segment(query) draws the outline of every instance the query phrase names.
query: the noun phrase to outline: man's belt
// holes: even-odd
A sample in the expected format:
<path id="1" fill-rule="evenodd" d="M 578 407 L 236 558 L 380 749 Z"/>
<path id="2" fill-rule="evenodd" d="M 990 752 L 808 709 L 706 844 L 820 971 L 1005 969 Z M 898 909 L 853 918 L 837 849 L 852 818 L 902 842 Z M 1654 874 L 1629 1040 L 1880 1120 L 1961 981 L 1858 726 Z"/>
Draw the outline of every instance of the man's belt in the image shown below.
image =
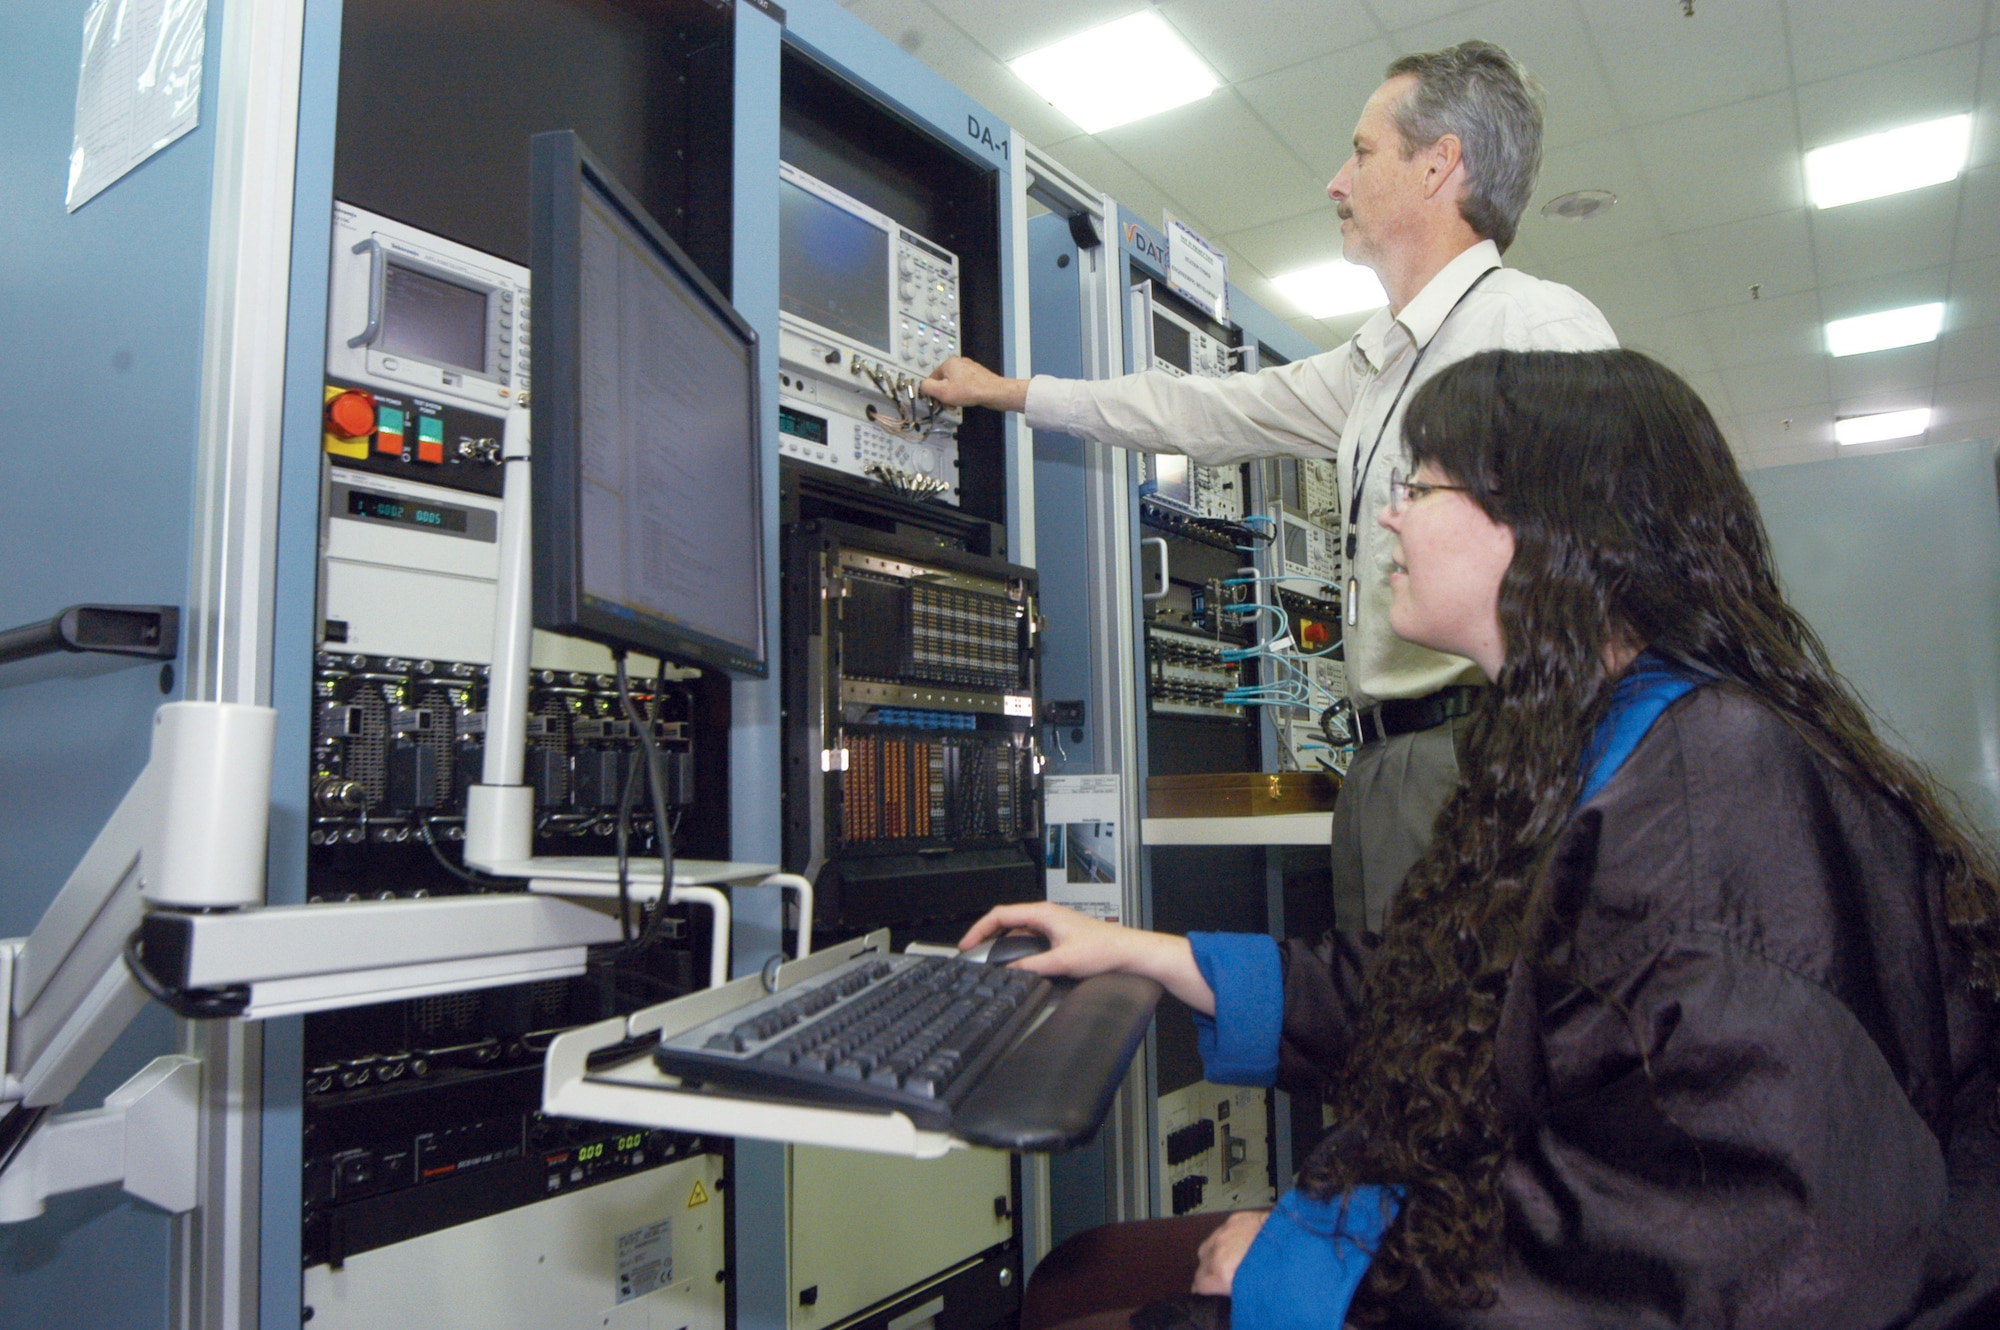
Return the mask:
<path id="1" fill-rule="evenodd" d="M 1358 736 L 1363 744 L 1381 741 L 1398 735 L 1430 729 L 1471 713 L 1481 690 L 1473 686 L 1454 686 L 1441 689 L 1419 698 L 1388 700 L 1359 712 L 1357 716 Z"/>

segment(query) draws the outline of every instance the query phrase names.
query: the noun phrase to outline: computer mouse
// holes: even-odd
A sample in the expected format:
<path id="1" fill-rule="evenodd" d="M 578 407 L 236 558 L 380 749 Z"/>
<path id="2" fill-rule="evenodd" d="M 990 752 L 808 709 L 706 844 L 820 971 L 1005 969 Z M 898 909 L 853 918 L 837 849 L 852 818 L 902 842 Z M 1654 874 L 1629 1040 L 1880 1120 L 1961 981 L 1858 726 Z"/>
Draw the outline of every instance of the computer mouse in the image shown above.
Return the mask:
<path id="1" fill-rule="evenodd" d="M 996 965 L 1003 965 L 1049 950 L 1051 944 L 1047 938 L 1036 932 L 1017 931 L 992 937 L 960 953 L 960 959 Z"/>

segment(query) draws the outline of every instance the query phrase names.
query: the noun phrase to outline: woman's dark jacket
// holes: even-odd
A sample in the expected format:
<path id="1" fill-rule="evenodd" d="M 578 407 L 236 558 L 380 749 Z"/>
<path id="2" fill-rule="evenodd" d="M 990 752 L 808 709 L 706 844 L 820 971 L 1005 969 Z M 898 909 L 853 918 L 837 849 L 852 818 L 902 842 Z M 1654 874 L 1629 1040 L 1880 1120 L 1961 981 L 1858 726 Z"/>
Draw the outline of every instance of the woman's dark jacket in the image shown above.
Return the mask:
<path id="1" fill-rule="evenodd" d="M 1494 1306 L 1468 1313 L 1402 1306 L 1394 1320 L 1486 1327 L 2000 1327 L 2000 1143 L 1991 1010 L 1968 991 L 1966 958 L 1946 934 L 1939 870 L 1901 814 L 1832 768 L 1782 719 L 1728 686 L 1693 691 L 1664 714 L 1606 787 L 1577 811 L 1551 861 L 1551 903 L 1575 915 L 1576 985 L 1515 968 L 1497 1034 L 1495 1072 L 1514 1143 L 1505 1171 L 1506 1249 Z M 1354 937 L 1330 935 L 1317 946 L 1287 943 L 1280 1087 L 1317 1096 L 1345 1050 L 1368 948 Z"/>

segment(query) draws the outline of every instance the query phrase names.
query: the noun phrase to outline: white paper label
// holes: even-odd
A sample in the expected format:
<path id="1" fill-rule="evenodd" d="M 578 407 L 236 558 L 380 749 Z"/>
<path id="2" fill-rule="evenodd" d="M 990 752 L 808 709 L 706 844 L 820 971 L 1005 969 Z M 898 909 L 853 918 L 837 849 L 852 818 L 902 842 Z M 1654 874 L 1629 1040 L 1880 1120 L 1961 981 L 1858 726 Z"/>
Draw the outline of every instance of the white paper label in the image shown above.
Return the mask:
<path id="1" fill-rule="evenodd" d="M 1044 786 L 1046 818 L 1044 837 L 1045 885 L 1048 899 L 1108 922 L 1121 922 L 1123 895 L 1118 878 L 1120 858 L 1121 783 L 1118 774 L 1101 775 L 1058 775 L 1048 777 Z"/>
<path id="2" fill-rule="evenodd" d="M 673 1281 L 671 1219 L 664 1219 L 653 1224 L 617 1236 L 615 1254 L 618 1304 L 622 1304 L 666 1287 Z"/>
<path id="3" fill-rule="evenodd" d="M 1228 323 L 1227 258 L 1224 253 L 1177 219 L 1169 215 L 1165 218 L 1168 243 L 1168 284 L 1175 291 L 1197 304 L 1219 322 Z"/>
<path id="4" fill-rule="evenodd" d="M 1033 718 L 1034 713 L 1033 699 L 1031 695 L 1009 693 L 1004 696 L 1003 708 L 1005 716 Z"/>
<path id="5" fill-rule="evenodd" d="M 85 16 L 65 208 L 72 212 L 153 155 L 197 126 L 205 45 L 206 0 L 93 0 Z"/>

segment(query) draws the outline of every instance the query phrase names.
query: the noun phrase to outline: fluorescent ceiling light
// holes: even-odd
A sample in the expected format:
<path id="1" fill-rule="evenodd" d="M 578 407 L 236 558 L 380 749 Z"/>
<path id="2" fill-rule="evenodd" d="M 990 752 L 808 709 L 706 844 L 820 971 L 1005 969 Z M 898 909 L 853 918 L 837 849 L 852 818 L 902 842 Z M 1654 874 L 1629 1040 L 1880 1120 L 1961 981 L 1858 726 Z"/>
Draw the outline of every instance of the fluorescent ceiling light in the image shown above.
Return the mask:
<path id="1" fill-rule="evenodd" d="M 1972 119 L 1969 114 L 1948 117 L 1822 147 L 1806 153 L 1805 163 L 1810 197 L 1817 207 L 1827 208 L 1908 191 L 1952 180 L 1962 171 L 1968 154 Z"/>
<path id="2" fill-rule="evenodd" d="M 1019 77 L 1088 133 L 1098 133 L 1205 97 L 1220 84 L 1213 72 L 1154 11 L 1142 11 L 1076 35 L 1011 61 L 1010 66 Z"/>
<path id="3" fill-rule="evenodd" d="M 1831 321 L 1825 325 L 1827 348 L 1832 357 L 1841 357 L 1935 341 L 1940 332 L 1944 310 L 1943 303 L 1930 303 Z"/>
<path id="4" fill-rule="evenodd" d="M 1926 407 L 1894 412 L 1839 418 L 1835 421 L 1836 442 L 1843 445 L 1874 443 L 1917 436 L 1927 431 L 1932 409 Z"/>
<path id="5" fill-rule="evenodd" d="M 1327 318 L 1381 308 L 1389 303 L 1386 292 L 1376 275 L 1369 269 L 1342 259 L 1276 277 L 1273 284 L 1310 317 Z"/>

